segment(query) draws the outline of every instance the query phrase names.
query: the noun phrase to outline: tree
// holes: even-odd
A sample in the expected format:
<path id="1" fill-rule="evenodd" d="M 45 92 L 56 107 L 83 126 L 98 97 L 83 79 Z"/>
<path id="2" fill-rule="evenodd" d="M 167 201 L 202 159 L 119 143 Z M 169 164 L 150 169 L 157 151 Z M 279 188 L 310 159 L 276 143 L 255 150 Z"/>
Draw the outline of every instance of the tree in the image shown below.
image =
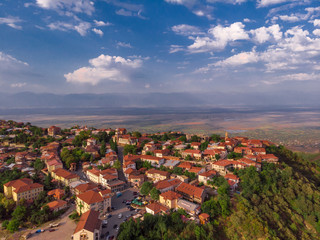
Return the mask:
<path id="1" fill-rule="evenodd" d="M 196 136 L 198 135 L 193 135 L 191 138 L 191 142 L 200 142 L 200 137 Z"/>
<path id="2" fill-rule="evenodd" d="M 231 152 L 227 155 L 228 160 L 229 159 L 238 159 L 242 158 L 242 154 L 241 153 Z"/>
<path id="3" fill-rule="evenodd" d="M 101 142 L 100 154 L 101 156 L 105 156 L 106 152 L 106 144 L 104 140 Z"/>
<path id="4" fill-rule="evenodd" d="M 122 169 L 121 168 L 121 162 L 118 160 L 116 160 L 113 165 L 113 167 L 117 169 L 118 170 Z"/>
<path id="5" fill-rule="evenodd" d="M 179 140 L 183 142 L 186 142 L 187 140 L 185 135 L 183 135 L 179 137 Z"/>
<path id="6" fill-rule="evenodd" d="M 141 187 L 140 192 L 142 195 L 148 195 L 150 192 L 153 186 L 154 185 L 150 182 L 144 182 Z"/>
<path id="7" fill-rule="evenodd" d="M 18 230 L 19 228 L 20 223 L 19 222 L 17 219 L 12 219 L 8 224 L 6 228 L 8 228 L 6 229 L 12 233 Z"/>
<path id="8" fill-rule="evenodd" d="M 54 186 L 52 182 L 52 178 L 50 173 L 49 172 L 47 176 L 45 176 L 44 181 L 44 186 L 45 190 L 51 190 L 55 187 Z"/>
<path id="9" fill-rule="evenodd" d="M 161 192 L 157 189 L 154 187 L 153 187 L 150 192 L 150 195 L 153 200 L 159 200 L 159 196 Z"/>
<path id="10" fill-rule="evenodd" d="M 18 205 L 14 211 L 13 210 L 12 217 L 20 222 L 22 222 L 25 218 L 26 220 L 27 215 L 27 211 L 26 207 L 22 205 Z"/>
<path id="11" fill-rule="evenodd" d="M 124 147 L 123 155 L 124 153 L 124 155 L 133 154 L 135 155 L 137 152 L 137 146 L 133 145 L 129 145 L 127 143 Z"/>
<path id="12" fill-rule="evenodd" d="M 136 131 L 134 132 L 132 132 L 132 136 L 138 138 L 140 138 L 142 136 L 140 132 Z"/>
<path id="13" fill-rule="evenodd" d="M 44 162 L 40 159 L 36 159 L 36 161 L 34 163 L 34 169 L 37 171 L 35 172 L 40 172 L 45 166 Z"/>
<path id="14" fill-rule="evenodd" d="M 221 138 L 221 136 L 217 134 L 212 134 L 210 138 L 211 138 L 212 141 L 216 142 L 220 142 Z"/>
<path id="15" fill-rule="evenodd" d="M 6 229 L 9 223 L 9 220 L 6 220 L 2 222 L 2 227 Z"/>

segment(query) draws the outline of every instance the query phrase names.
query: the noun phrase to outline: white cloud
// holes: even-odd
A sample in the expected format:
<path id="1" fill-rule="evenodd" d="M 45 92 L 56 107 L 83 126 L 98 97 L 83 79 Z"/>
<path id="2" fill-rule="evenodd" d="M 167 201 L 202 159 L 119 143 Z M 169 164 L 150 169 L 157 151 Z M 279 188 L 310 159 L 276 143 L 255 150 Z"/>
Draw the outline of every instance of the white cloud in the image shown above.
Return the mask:
<path id="1" fill-rule="evenodd" d="M 96 20 L 94 20 L 94 24 L 99 27 L 103 27 L 108 26 L 114 25 L 113 24 L 109 22 L 105 22 Z"/>
<path id="2" fill-rule="evenodd" d="M 36 0 L 36 4 L 40 7 L 46 9 L 50 9 L 55 10 L 60 12 L 63 11 L 70 11 L 80 13 L 84 13 L 88 15 L 91 15 L 94 11 L 94 3 L 90 0 Z"/>
<path id="3" fill-rule="evenodd" d="M 171 45 L 170 48 L 169 53 L 175 53 L 180 51 L 184 51 L 185 50 L 183 46 L 177 45 Z"/>
<path id="4" fill-rule="evenodd" d="M 65 74 L 64 76 L 68 82 L 75 83 L 85 83 L 93 85 L 97 85 L 99 83 L 104 81 L 125 82 L 129 82 L 131 73 L 135 69 L 139 69 L 142 65 L 142 59 L 126 59 L 122 57 L 118 56 L 111 56 L 102 54 L 99 57 L 89 60 L 90 66 L 88 67 L 83 67 L 78 69 L 71 73 Z"/>
<path id="5" fill-rule="evenodd" d="M 71 30 L 77 31 L 81 36 L 85 36 L 86 35 L 88 30 L 91 28 L 91 24 L 87 22 L 81 22 L 77 24 L 73 24 L 64 22 L 57 21 L 59 22 L 54 22 L 48 25 L 48 27 L 52 30 L 68 31 Z"/>
<path id="6" fill-rule="evenodd" d="M 230 66 L 235 66 L 242 65 L 250 63 L 255 63 L 259 61 L 259 57 L 257 53 L 256 53 L 254 49 L 252 52 L 243 52 L 232 56 L 222 61 L 217 62 L 215 65 L 216 66 L 223 66 L 221 67 Z"/>
<path id="7" fill-rule="evenodd" d="M 297 16 L 293 14 L 289 15 L 291 16 L 285 15 L 280 15 L 279 17 L 282 21 L 295 22 L 302 20 Z"/>
<path id="8" fill-rule="evenodd" d="M 12 88 L 19 88 L 23 87 L 27 85 L 24 81 L 23 83 L 14 83 L 10 85 Z"/>
<path id="9" fill-rule="evenodd" d="M 213 18 L 212 14 L 213 10 L 213 7 L 200 1 L 196 0 L 166 0 L 164 1 L 171 4 L 182 5 L 189 9 L 191 12 L 200 17 L 206 17 L 210 20 L 214 19 Z M 209 2 L 208 0 L 207 2 Z"/>
<path id="10" fill-rule="evenodd" d="M 320 36 L 320 29 L 315 29 L 313 32 L 314 35 Z"/>
<path id="11" fill-rule="evenodd" d="M 182 24 L 174 26 L 170 29 L 172 29 L 172 31 L 179 35 L 187 36 L 194 35 L 203 35 L 204 33 L 197 27 L 186 24 Z"/>
<path id="12" fill-rule="evenodd" d="M 0 20 L 0 24 L 5 24 L 10 27 L 16 29 L 20 30 L 23 28 L 19 25 L 17 25 L 23 21 L 18 17 L 14 17 L 10 16 L 11 17 L 5 17 L 7 18 L 3 17 L 3 19 L 1 16 Z"/>
<path id="13" fill-rule="evenodd" d="M 209 30 L 207 35 L 203 37 L 201 37 L 197 36 L 194 41 L 193 45 L 188 46 L 188 51 L 192 52 L 193 53 L 202 52 L 206 52 L 216 50 L 221 50 L 225 48 L 229 42 L 233 42 L 238 40 L 242 40 L 249 39 L 249 36 L 244 29 L 244 25 L 240 22 L 236 22 L 227 27 L 222 27 L 224 26 L 219 25 L 210 29 Z"/>
<path id="14" fill-rule="evenodd" d="M 244 21 L 242 22 L 248 23 L 253 22 L 253 20 L 246 18 L 242 20 Z"/>
<path id="15" fill-rule="evenodd" d="M 251 30 L 250 29 L 250 33 L 253 35 L 253 39 L 257 42 L 261 44 L 272 39 L 276 40 L 274 41 L 279 41 L 282 37 L 282 32 L 280 31 L 280 27 L 277 23 L 276 25 L 273 25 L 267 28 L 265 27 L 261 27 L 257 29 Z"/>
<path id="16" fill-rule="evenodd" d="M 103 31 L 99 29 L 93 28 L 92 31 L 101 37 L 102 37 L 104 33 L 103 32 Z"/>
<path id="17" fill-rule="evenodd" d="M 271 5 L 290 2 L 300 1 L 298 0 L 258 0 L 258 7 L 267 7 Z"/>
<path id="18" fill-rule="evenodd" d="M 235 6 L 235 4 L 239 4 L 249 1 L 247 0 L 207 0 L 207 2 L 213 3 L 217 2 L 221 2 L 230 4 L 234 4 Z"/>
<path id="19" fill-rule="evenodd" d="M 28 63 L 18 60 L 10 55 L 6 54 L 2 52 L 0 52 L 0 62 L 1 67 L 5 67 L 6 68 L 18 65 L 28 66 Z"/>
<path id="20" fill-rule="evenodd" d="M 120 47 L 129 48 L 133 48 L 130 43 L 121 42 L 117 42 L 117 46 Z"/>
<path id="21" fill-rule="evenodd" d="M 314 26 L 320 26 L 320 19 L 315 19 L 313 22 Z"/>

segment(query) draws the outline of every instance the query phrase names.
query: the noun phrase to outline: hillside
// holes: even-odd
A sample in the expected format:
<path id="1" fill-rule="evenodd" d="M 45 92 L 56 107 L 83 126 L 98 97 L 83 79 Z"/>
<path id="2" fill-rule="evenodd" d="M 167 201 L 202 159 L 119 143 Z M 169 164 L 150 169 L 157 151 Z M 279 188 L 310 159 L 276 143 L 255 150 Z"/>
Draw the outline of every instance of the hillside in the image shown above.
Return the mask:
<path id="1" fill-rule="evenodd" d="M 320 179 L 319 168 L 316 162 L 312 162 L 303 158 L 281 146 L 277 147 L 268 147 L 268 152 L 277 155 L 281 161 L 278 167 L 272 164 L 264 164 L 262 172 L 256 172 L 253 167 L 234 172 L 241 178 L 241 194 L 232 197 L 230 203 L 228 198 L 223 197 L 223 186 L 218 188 L 219 195 L 217 199 L 212 199 L 203 204 L 202 211 L 209 213 L 212 221 L 206 225 L 198 225 L 193 222 L 183 222 L 181 218 L 182 212 L 176 212 L 166 216 L 156 216 L 146 215 L 143 221 L 129 221 L 121 225 L 118 239 L 236 239 L 320 239 Z"/>

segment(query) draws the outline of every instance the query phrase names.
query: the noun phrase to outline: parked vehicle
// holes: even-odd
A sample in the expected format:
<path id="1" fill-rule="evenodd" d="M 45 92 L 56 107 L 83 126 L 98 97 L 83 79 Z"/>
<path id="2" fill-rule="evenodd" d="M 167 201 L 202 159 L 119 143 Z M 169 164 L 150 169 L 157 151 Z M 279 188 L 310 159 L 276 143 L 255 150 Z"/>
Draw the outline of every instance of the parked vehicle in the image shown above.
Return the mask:
<path id="1" fill-rule="evenodd" d="M 118 216 L 119 220 L 120 219 L 122 218 L 122 214 L 120 213 Z"/>
<path id="2" fill-rule="evenodd" d="M 52 228 L 60 226 L 59 225 L 59 223 L 53 223 L 49 225 L 51 229 Z"/>
<path id="3" fill-rule="evenodd" d="M 53 232 L 57 229 L 49 229 L 49 232 Z"/>
<path id="4" fill-rule="evenodd" d="M 121 192 L 117 192 L 116 195 L 117 198 L 123 195 L 122 194 Z"/>
<path id="5" fill-rule="evenodd" d="M 34 233 L 41 233 L 45 231 L 44 229 L 39 229 Z"/>
<path id="6" fill-rule="evenodd" d="M 117 228 L 117 224 L 116 223 L 113 227 L 114 229 Z"/>

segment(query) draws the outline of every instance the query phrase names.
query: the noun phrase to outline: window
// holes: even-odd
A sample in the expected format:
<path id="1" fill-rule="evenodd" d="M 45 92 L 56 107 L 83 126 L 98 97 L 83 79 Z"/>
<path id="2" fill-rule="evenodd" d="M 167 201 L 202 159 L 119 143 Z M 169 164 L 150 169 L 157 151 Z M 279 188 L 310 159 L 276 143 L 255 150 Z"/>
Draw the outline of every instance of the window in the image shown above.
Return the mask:
<path id="1" fill-rule="evenodd" d="M 81 233 L 80 238 L 80 240 L 87 240 L 88 238 L 87 234 L 85 233 Z"/>

